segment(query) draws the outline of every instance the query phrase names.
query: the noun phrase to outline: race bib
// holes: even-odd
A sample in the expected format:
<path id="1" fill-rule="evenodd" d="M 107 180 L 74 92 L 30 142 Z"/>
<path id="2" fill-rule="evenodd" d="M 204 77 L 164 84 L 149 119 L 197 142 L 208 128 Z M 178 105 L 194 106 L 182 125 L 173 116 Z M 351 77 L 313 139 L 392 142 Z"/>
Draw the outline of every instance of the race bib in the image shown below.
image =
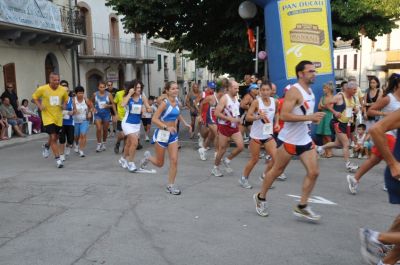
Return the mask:
<path id="1" fill-rule="evenodd" d="M 347 107 L 345 113 L 346 118 L 351 118 L 353 114 L 353 108 L 349 107 Z"/>
<path id="2" fill-rule="evenodd" d="M 132 104 L 131 107 L 131 114 L 141 114 L 141 111 L 142 105 L 138 104 Z"/>
<path id="3" fill-rule="evenodd" d="M 51 106 L 55 106 L 60 105 L 60 101 L 58 96 L 50 96 L 50 104 Z"/>
<path id="4" fill-rule="evenodd" d="M 106 101 L 99 101 L 99 107 L 100 109 L 104 109 L 105 108 L 107 104 Z"/>
<path id="5" fill-rule="evenodd" d="M 157 142 L 168 143 L 170 136 L 170 132 L 166 130 L 159 130 L 157 136 L 156 140 Z"/>
<path id="6" fill-rule="evenodd" d="M 273 128 L 272 123 L 265 123 L 263 126 L 263 135 L 269 135 L 273 134 Z"/>
<path id="7" fill-rule="evenodd" d="M 232 110 L 233 117 L 237 117 L 240 116 L 239 108 L 234 107 Z"/>

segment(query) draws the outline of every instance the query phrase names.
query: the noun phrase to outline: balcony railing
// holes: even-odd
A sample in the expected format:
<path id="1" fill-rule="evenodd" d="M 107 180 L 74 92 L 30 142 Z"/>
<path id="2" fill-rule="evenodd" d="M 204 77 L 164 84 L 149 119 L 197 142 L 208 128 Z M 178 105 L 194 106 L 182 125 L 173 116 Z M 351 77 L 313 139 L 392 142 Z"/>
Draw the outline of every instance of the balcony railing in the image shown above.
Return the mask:
<path id="1" fill-rule="evenodd" d="M 396 63 L 400 63 L 400 50 L 392 50 L 390 51 L 386 51 L 386 63 L 391 64 Z"/>
<path id="2" fill-rule="evenodd" d="M 156 51 L 153 47 L 149 46 L 136 45 L 135 39 L 127 39 L 121 38 L 117 39 L 111 38 L 108 35 L 95 33 L 93 36 L 87 36 L 87 42 L 80 48 L 79 53 L 82 56 L 92 56 L 105 57 L 134 59 L 141 60 L 149 59 L 154 60 L 156 59 Z"/>
<path id="3" fill-rule="evenodd" d="M 60 13 L 62 30 L 64 32 L 76 34 L 83 34 L 84 30 L 84 15 L 80 12 L 79 7 L 70 8 L 65 6 L 57 5 L 59 9 Z"/>

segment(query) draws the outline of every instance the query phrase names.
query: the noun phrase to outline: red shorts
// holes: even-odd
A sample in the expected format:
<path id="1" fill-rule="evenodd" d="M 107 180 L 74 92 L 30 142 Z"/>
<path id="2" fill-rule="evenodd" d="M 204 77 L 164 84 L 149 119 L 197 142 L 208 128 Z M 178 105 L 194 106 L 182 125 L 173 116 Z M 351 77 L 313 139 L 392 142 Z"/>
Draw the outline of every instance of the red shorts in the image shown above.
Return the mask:
<path id="1" fill-rule="evenodd" d="M 231 137 L 234 134 L 239 132 L 239 128 L 233 128 L 229 126 L 225 125 L 218 124 L 217 127 L 218 132 L 227 137 Z"/>
<path id="2" fill-rule="evenodd" d="M 395 136 L 389 134 L 385 134 L 390 151 L 393 153 L 396 141 L 396 137 L 393 137 Z M 382 157 L 377 147 L 375 146 L 374 145 L 371 149 L 371 153 L 375 154 L 378 157 L 382 159 Z"/>

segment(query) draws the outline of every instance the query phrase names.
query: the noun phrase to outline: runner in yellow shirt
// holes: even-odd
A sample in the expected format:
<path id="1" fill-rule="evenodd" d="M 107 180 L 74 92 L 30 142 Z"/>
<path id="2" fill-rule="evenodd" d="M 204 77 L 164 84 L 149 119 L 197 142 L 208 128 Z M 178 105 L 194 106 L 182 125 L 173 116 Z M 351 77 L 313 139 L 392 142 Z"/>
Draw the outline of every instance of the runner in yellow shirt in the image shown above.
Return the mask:
<path id="1" fill-rule="evenodd" d="M 43 155 L 46 159 L 49 155 L 49 148 L 51 148 L 56 160 L 57 165 L 58 169 L 63 167 L 63 163 L 60 158 L 59 153 L 58 144 L 58 139 L 59 133 L 62 127 L 63 116 L 62 112 L 68 99 L 68 95 L 64 87 L 60 86 L 60 78 L 58 74 L 54 73 L 50 73 L 49 78 L 49 84 L 41 86 L 33 93 L 32 97 L 35 103 L 41 112 L 42 119 L 44 127 L 44 131 L 49 135 L 49 139 L 48 143 L 43 145 Z"/>
<path id="2" fill-rule="evenodd" d="M 117 114 L 117 140 L 114 148 L 114 152 L 117 154 L 119 153 L 120 143 L 123 139 L 124 141 L 125 136 L 122 130 L 121 123 L 125 115 L 125 108 L 121 105 L 125 94 L 125 90 L 123 89 L 122 89 L 115 94 L 114 101 L 115 106 L 116 104 Z M 126 81 L 124 86 L 128 85 Z"/>

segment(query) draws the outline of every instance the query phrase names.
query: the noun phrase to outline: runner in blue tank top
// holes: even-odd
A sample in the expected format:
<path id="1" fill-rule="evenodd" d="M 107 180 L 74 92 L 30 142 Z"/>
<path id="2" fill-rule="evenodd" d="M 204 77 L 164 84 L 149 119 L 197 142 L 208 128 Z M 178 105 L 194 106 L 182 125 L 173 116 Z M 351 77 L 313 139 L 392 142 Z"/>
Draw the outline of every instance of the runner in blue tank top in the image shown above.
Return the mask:
<path id="1" fill-rule="evenodd" d="M 92 101 L 94 106 L 93 110 L 96 128 L 96 133 L 97 143 L 96 152 L 106 151 L 106 145 L 105 147 L 108 132 L 109 124 L 111 117 L 111 110 L 112 108 L 115 114 L 116 112 L 115 106 L 111 103 L 113 102 L 113 98 L 112 94 L 106 91 L 106 86 L 105 82 L 101 81 L 98 86 L 98 91 L 95 92 L 92 97 Z"/>
<path id="2" fill-rule="evenodd" d="M 169 165 L 168 183 L 166 190 L 169 194 L 178 195 L 182 192 L 175 186 L 175 180 L 177 172 L 178 150 L 178 141 L 177 124 L 178 118 L 191 131 L 191 127 L 181 116 L 178 104 L 178 99 L 179 89 L 177 83 L 172 81 L 167 83 L 165 88 L 166 96 L 153 116 L 152 121 L 158 128 L 154 131 L 153 142 L 155 145 L 155 156 L 151 156 L 150 152 L 146 151 L 140 165 L 141 168 L 145 168 L 149 161 L 157 167 L 162 167 L 164 163 L 165 152 L 168 147 L 170 166 Z"/>
<path id="3" fill-rule="evenodd" d="M 137 80 L 131 81 L 125 90 L 125 95 L 122 102 L 121 106 L 125 107 L 126 110 L 125 115 L 121 123 L 122 130 L 126 138 L 123 156 L 119 160 L 120 165 L 124 168 L 127 168 L 131 173 L 137 170 L 134 162 L 134 158 L 136 150 L 138 145 L 140 133 L 141 123 L 141 115 L 144 110 L 143 105 L 145 106 L 147 112 L 151 112 L 152 109 L 148 103 L 147 99 L 142 93 L 143 84 Z"/>

